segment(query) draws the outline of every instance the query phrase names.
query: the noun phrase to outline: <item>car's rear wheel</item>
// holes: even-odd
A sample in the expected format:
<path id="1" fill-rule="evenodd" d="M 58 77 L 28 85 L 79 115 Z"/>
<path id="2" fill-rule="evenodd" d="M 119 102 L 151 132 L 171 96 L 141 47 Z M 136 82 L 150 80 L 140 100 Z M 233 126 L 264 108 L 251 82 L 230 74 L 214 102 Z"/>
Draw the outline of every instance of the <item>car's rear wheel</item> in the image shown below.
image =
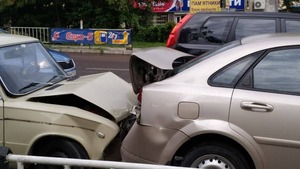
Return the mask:
<path id="1" fill-rule="evenodd" d="M 188 167 L 198 168 L 203 169 L 242 169 L 240 168 L 247 169 L 251 169 L 253 168 L 242 153 L 237 149 L 229 145 L 216 143 L 205 143 L 191 149 L 184 157 L 181 163 L 181 166 Z"/>
<path id="2" fill-rule="evenodd" d="M 38 145 L 33 152 L 33 155 L 40 156 L 54 157 L 65 158 L 73 158 L 84 159 L 88 159 L 88 155 L 87 154 L 79 144 L 73 141 L 64 139 L 51 139 L 46 141 L 45 141 L 41 144 Z M 30 167 L 37 169 L 61 169 L 65 168 L 63 166 L 47 165 L 35 165 Z M 72 169 L 82 169 L 79 167 L 72 167 Z"/>

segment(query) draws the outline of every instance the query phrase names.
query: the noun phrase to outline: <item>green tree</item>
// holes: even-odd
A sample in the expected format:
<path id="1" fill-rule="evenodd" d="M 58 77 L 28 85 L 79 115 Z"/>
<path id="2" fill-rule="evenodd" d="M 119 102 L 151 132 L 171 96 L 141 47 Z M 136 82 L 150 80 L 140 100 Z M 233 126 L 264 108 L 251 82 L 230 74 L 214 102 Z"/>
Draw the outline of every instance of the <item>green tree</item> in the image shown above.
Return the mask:
<path id="1" fill-rule="evenodd" d="M 134 0 L 84 0 L 86 1 L 73 0 L 0 0 L 0 13 L 2 17 L 0 23 L 3 27 L 4 25 L 21 26 L 35 26 L 58 27 L 79 27 L 80 21 L 82 19 L 84 23 L 84 27 L 93 28 L 120 28 L 120 24 L 125 23 L 127 28 L 135 28 L 141 26 L 148 26 L 152 18 L 153 14 L 151 11 L 151 1 L 146 0 L 136 0 L 134 1 L 147 3 L 147 7 L 143 9 L 133 7 Z"/>
<path id="2" fill-rule="evenodd" d="M 283 6 L 285 6 L 287 11 L 292 12 L 293 12 L 292 8 L 293 9 L 292 7 L 295 2 L 300 2 L 300 0 L 283 0 Z"/>

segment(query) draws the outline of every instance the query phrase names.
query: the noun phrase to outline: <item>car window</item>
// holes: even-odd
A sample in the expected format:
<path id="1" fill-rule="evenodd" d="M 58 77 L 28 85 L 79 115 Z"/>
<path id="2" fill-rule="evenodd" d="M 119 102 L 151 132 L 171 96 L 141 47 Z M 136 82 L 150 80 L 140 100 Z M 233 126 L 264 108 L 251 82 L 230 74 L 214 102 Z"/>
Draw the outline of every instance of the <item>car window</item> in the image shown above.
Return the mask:
<path id="1" fill-rule="evenodd" d="M 276 23 L 275 19 L 256 19 L 258 18 L 252 19 L 249 18 L 245 19 L 239 19 L 236 27 L 235 34 L 235 39 L 240 39 L 244 37 L 254 35 L 268 33 L 275 33 L 276 31 L 276 26 L 275 28 Z"/>
<path id="2" fill-rule="evenodd" d="M 259 51 L 243 58 L 233 63 L 232 63 L 224 68 L 223 68 L 212 76 L 209 80 L 209 84 L 213 86 L 233 87 L 235 86 L 238 81 L 247 70 L 262 53 L 264 51 Z"/>
<path id="3" fill-rule="evenodd" d="M 210 43 L 217 44 L 221 44 L 226 42 L 229 31 L 231 26 L 233 22 L 233 17 L 213 17 L 207 18 L 209 19 L 205 21 L 201 16 L 202 15 L 195 15 L 184 27 L 181 31 L 180 34 L 178 42 L 180 43 L 197 44 L 205 44 Z"/>
<path id="4" fill-rule="evenodd" d="M 282 92 L 289 92 L 296 93 L 300 94 L 300 75 L 299 77 L 300 71 L 300 49 L 288 49 L 284 50 L 274 51 L 267 54 L 257 65 L 253 70 L 253 88 L 258 89 L 268 90 Z"/>
<path id="5" fill-rule="evenodd" d="M 300 32 L 300 21 L 296 20 L 286 20 L 285 22 L 286 28 L 286 32 Z"/>
<path id="6" fill-rule="evenodd" d="M 215 43 L 219 44 L 226 43 L 229 32 L 233 21 L 233 17 L 212 17 L 208 19 L 200 29 L 201 36 L 206 40 L 211 43 Z"/>
<path id="7" fill-rule="evenodd" d="M 175 74 L 176 74 L 185 70 L 189 68 L 198 63 L 202 62 L 202 61 L 214 56 L 214 55 L 218 55 L 217 54 L 235 47 L 241 45 L 241 44 L 240 40 L 236 40 L 238 41 L 233 41 L 226 44 L 220 46 L 214 50 L 212 50 L 201 55 L 197 57 L 178 67 L 174 69 Z"/>
<path id="8" fill-rule="evenodd" d="M 55 80 L 59 81 L 64 79 L 64 74 L 60 68 L 57 65 L 53 59 L 46 50 L 40 43 L 25 43 L 23 44 L 18 44 L 10 46 L 5 46 L 0 48 L 0 79 L 9 93 L 13 95 L 24 95 L 39 89 L 45 86 L 52 84 Z M 49 80 L 54 78 L 54 77 L 58 77 L 53 80 Z"/>

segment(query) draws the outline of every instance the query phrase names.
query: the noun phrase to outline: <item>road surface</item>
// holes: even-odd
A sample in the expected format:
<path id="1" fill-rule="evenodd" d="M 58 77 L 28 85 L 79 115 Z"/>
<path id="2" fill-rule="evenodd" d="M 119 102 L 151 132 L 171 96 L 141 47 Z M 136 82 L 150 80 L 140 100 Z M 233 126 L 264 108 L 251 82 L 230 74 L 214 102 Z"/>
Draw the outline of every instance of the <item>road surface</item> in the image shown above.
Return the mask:
<path id="1" fill-rule="evenodd" d="M 68 54 L 73 58 L 76 64 L 77 70 L 77 75 L 82 76 L 80 75 L 85 75 L 98 73 L 111 71 L 120 77 L 130 83 L 129 64 L 130 55 L 126 55 L 122 54 L 121 55 L 115 54 L 106 54 L 86 53 L 66 53 Z"/>

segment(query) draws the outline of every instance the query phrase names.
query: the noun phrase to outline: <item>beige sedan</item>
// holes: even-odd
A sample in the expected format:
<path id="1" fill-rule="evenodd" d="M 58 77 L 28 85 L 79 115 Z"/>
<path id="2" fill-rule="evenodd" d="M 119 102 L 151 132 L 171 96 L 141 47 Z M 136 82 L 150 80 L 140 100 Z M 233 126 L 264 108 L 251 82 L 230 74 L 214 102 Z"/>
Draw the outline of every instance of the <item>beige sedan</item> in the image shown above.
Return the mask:
<path id="1" fill-rule="evenodd" d="M 0 142 L 1 146 L 9 147 L 14 154 L 42 156 L 49 156 L 70 158 L 93 159 L 97 160 L 106 158 L 108 154 L 104 152 L 110 151 L 108 147 L 115 140 L 119 140 L 118 136 L 126 135 L 126 127 L 130 121 L 130 110 L 132 105 L 136 104 L 136 97 L 132 90 L 131 85 L 117 76 L 110 72 L 79 77 L 70 78 L 50 55 L 49 53 L 37 39 L 29 37 L 6 34 L 0 34 Z"/>
<path id="2" fill-rule="evenodd" d="M 193 59 L 193 56 L 170 49 L 162 48 L 156 48 L 132 54 L 130 66 L 134 91 L 139 94 L 140 104 L 134 107 L 133 112 L 138 116 L 137 120 L 126 137 L 122 144 L 121 152 L 123 161 L 132 162 L 174 165 L 208 169 L 214 168 L 219 169 L 271 169 L 300 168 L 300 87 L 300 34 L 268 34 L 244 38 L 228 44 L 216 50 Z"/>

